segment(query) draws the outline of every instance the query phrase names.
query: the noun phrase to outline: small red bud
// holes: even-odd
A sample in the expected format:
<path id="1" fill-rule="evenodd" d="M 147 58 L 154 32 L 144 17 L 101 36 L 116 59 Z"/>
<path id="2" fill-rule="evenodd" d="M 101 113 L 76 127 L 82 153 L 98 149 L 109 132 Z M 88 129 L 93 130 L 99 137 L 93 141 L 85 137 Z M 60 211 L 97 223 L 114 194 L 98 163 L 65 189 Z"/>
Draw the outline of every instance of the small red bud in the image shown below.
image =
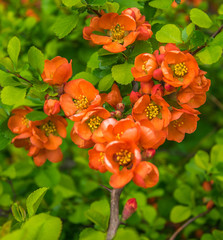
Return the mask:
<path id="1" fill-rule="evenodd" d="M 153 158 L 156 152 L 156 150 L 151 148 L 152 149 L 147 149 L 142 152 L 142 158 L 146 160 L 149 160 Z"/>
<path id="2" fill-rule="evenodd" d="M 153 78 L 160 81 L 163 79 L 163 74 L 161 68 L 157 68 L 159 69 L 154 70 L 153 74 Z"/>
<path id="3" fill-rule="evenodd" d="M 110 115 L 111 113 L 111 117 L 115 117 L 115 112 L 111 112 Z"/>
<path id="4" fill-rule="evenodd" d="M 151 94 L 151 91 L 154 85 L 154 82 L 152 81 L 148 81 L 150 82 L 141 82 L 141 92 L 144 94 Z"/>
<path id="5" fill-rule="evenodd" d="M 119 103 L 116 105 L 116 109 L 122 112 L 123 114 L 125 107 L 126 106 L 122 103 Z"/>
<path id="6" fill-rule="evenodd" d="M 118 110 L 116 110 L 115 113 L 115 117 L 119 119 L 122 117 L 122 112 Z"/>
<path id="7" fill-rule="evenodd" d="M 203 189 L 207 192 L 211 191 L 212 189 L 211 183 L 207 181 L 204 181 L 202 185 Z"/>
<path id="8" fill-rule="evenodd" d="M 44 111 L 47 115 L 51 116 L 60 112 L 60 102 L 57 100 L 51 99 L 47 99 L 49 100 L 45 100 L 44 107 L 43 106 Z"/>
<path id="9" fill-rule="evenodd" d="M 213 208 L 215 204 L 214 203 L 211 199 L 206 205 L 206 208 L 209 210 Z"/>
<path id="10" fill-rule="evenodd" d="M 132 216 L 132 215 L 137 209 L 137 202 L 135 198 L 132 198 L 128 200 L 125 205 L 122 213 L 122 220 L 124 221 L 128 219 L 128 218 Z"/>
<path id="11" fill-rule="evenodd" d="M 138 92 L 132 91 L 130 94 L 130 100 L 133 105 L 134 103 L 143 95 Z"/>
<path id="12" fill-rule="evenodd" d="M 154 87 L 152 89 L 152 95 L 158 95 L 163 96 L 164 92 L 163 86 L 160 84 L 156 84 L 158 85 L 154 85 Z"/>
<path id="13" fill-rule="evenodd" d="M 165 89 L 167 92 L 171 92 L 176 88 L 168 84 L 165 84 Z"/>
<path id="14" fill-rule="evenodd" d="M 164 54 L 159 54 L 161 55 L 157 55 L 156 58 L 158 65 L 162 65 L 161 64 L 164 60 Z"/>

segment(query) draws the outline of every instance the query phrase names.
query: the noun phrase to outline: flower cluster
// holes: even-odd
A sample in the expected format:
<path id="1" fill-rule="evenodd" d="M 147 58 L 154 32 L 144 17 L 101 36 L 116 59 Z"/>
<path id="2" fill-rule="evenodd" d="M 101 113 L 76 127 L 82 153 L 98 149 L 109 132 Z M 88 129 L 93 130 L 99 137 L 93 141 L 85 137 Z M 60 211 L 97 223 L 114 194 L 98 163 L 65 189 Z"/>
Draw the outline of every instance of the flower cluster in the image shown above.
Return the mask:
<path id="1" fill-rule="evenodd" d="M 95 45 L 103 45 L 103 48 L 113 53 L 117 53 L 125 51 L 127 46 L 131 44 L 136 40 L 147 40 L 152 37 L 151 25 L 145 20 L 145 16 L 141 15 L 139 9 L 135 8 L 130 8 L 123 11 L 120 15 L 116 13 L 103 13 L 101 17 L 96 16 L 91 19 L 90 27 L 84 27 L 83 31 L 83 35 L 84 39 L 92 41 Z"/>

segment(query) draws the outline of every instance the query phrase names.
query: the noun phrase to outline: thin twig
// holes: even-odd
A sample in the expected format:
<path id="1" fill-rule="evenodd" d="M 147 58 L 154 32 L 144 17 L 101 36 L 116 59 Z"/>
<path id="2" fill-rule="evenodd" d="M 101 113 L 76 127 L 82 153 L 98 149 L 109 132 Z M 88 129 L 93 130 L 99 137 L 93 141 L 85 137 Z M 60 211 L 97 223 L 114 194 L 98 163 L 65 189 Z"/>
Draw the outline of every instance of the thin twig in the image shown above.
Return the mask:
<path id="1" fill-rule="evenodd" d="M 204 45 L 203 45 L 191 53 L 193 55 L 194 55 L 200 51 L 207 46 L 206 45 L 205 43 Z M 215 38 L 222 30 L 223 28 L 223 24 L 211 37 L 211 38 Z"/>
<path id="2" fill-rule="evenodd" d="M 8 70 L 6 71 L 11 74 L 12 74 L 21 79 L 29 83 L 29 85 L 30 83 L 32 87 L 32 83 L 27 79 L 26 79 L 19 74 L 11 72 Z"/>
<path id="3" fill-rule="evenodd" d="M 103 16 L 96 10 L 91 8 L 92 7 L 87 6 L 87 9 L 93 12 L 99 17 Z"/>
<path id="4" fill-rule="evenodd" d="M 223 111 L 223 104 L 214 96 L 215 95 L 209 94 L 209 99 L 217 106 Z"/>
<path id="5" fill-rule="evenodd" d="M 111 193 L 112 191 L 113 190 L 101 184 L 99 185 Z"/>
<path id="6" fill-rule="evenodd" d="M 211 209 L 208 209 L 208 210 L 190 219 L 186 222 L 174 232 L 174 233 L 170 238 L 169 240 L 174 240 L 181 231 L 185 228 L 191 223 L 197 219 L 204 216 L 205 215 L 209 213 Z"/>
<path id="7" fill-rule="evenodd" d="M 119 213 L 119 201 L 121 193 L 123 189 L 124 188 L 121 188 L 117 189 L 112 189 L 111 194 L 110 212 L 110 217 L 106 240 L 112 240 L 114 237 L 120 224 Z"/>

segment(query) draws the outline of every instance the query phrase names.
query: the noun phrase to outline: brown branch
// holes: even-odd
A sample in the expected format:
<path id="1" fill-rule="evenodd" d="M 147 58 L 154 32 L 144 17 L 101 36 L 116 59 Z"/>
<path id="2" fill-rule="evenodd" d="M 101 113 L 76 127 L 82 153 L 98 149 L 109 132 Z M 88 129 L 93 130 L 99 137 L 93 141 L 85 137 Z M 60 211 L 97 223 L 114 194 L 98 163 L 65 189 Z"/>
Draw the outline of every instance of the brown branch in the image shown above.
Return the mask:
<path id="1" fill-rule="evenodd" d="M 193 55 L 194 55 L 200 51 L 207 46 L 206 45 L 205 43 L 204 45 L 203 45 L 191 53 Z M 222 30 L 223 28 L 223 24 L 211 37 L 211 38 L 215 38 Z"/>
<path id="2" fill-rule="evenodd" d="M 185 228 L 191 223 L 197 219 L 204 216 L 205 215 L 209 213 L 211 209 L 208 209 L 208 210 L 190 219 L 186 222 L 174 232 L 174 233 L 170 238 L 169 240 L 174 240 L 181 231 Z"/>
<path id="3" fill-rule="evenodd" d="M 99 184 L 101 187 L 105 189 L 111 193 L 112 191 L 113 190 L 101 184 Z"/>
<path id="4" fill-rule="evenodd" d="M 97 15 L 99 17 L 103 16 L 96 10 L 88 6 L 87 5 L 87 9 L 91 11 Z"/>
<path id="5" fill-rule="evenodd" d="M 215 95 L 209 94 L 209 99 L 217 106 L 223 111 L 223 104 L 214 96 Z"/>
<path id="6" fill-rule="evenodd" d="M 11 74 L 12 74 L 21 79 L 29 83 L 29 85 L 30 83 L 32 87 L 32 83 L 28 80 L 21 76 L 20 74 L 11 72 L 8 70 L 6 71 Z"/>
<path id="7" fill-rule="evenodd" d="M 112 240 L 114 237 L 120 224 L 119 213 L 119 201 L 121 193 L 123 189 L 124 188 L 121 188 L 117 189 L 112 189 L 111 194 L 110 212 L 110 217 L 106 240 Z"/>

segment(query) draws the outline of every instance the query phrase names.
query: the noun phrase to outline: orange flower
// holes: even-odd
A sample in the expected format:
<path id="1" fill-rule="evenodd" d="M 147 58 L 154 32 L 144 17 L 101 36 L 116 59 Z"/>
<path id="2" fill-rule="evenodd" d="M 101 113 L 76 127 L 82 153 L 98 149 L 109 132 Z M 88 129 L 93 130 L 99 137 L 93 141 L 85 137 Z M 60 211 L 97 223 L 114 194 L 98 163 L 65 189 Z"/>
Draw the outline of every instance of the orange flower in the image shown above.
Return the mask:
<path id="1" fill-rule="evenodd" d="M 55 163 L 62 161 L 63 157 L 63 156 L 62 152 L 60 148 L 58 148 L 54 150 L 40 149 L 38 153 L 33 157 L 35 165 L 37 166 L 41 166 L 45 163 L 47 159 L 52 162 Z"/>
<path id="2" fill-rule="evenodd" d="M 103 132 L 102 134 L 101 123 L 102 123 L 104 119 L 106 119 L 110 117 L 110 112 L 108 112 L 105 108 L 99 107 L 97 107 L 92 110 L 86 113 L 86 114 L 82 119 L 80 122 L 75 122 L 74 127 L 77 134 L 83 139 L 87 141 L 94 137 L 95 136 L 102 136 Z"/>
<path id="3" fill-rule="evenodd" d="M 28 107 L 23 107 L 25 108 L 19 108 L 12 110 L 12 112 L 10 113 L 15 114 L 9 118 L 8 123 L 8 127 L 12 132 L 16 134 L 20 134 L 24 132 L 32 130 L 31 129 L 31 121 L 29 121 L 26 117 L 26 115 L 30 112 L 34 110 Z"/>
<path id="4" fill-rule="evenodd" d="M 71 138 L 72 141 L 80 148 L 90 148 L 94 146 L 94 142 L 91 140 L 85 140 L 78 135 L 75 128 L 73 127 L 70 134 Z"/>
<path id="5" fill-rule="evenodd" d="M 153 125 L 156 131 L 157 130 L 161 130 L 164 128 L 169 124 L 171 116 L 169 109 L 168 110 L 169 105 L 162 97 L 154 95 L 152 95 L 151 100 L 149 96 L 150 95 L 143 95 L 135 104 L 132 111 L 133 118 L 137 121 L 140 121 L 146 119 L 150 121 Z"/>
<path id="6" fill-rule="evenodd" d="M 117 105 L 118 104 L 122 102 L 122 97 L 118 86 L 116 85 L 118 84 L 113 84 L 113 85 L 111 90 L 112 91 L 107 94 L 104 93 L 100 95 L 104 96 L 102 97 L 103 101 L 102 99 L 101 104 L 102 105 L 103 105 L 105 101 L 106 102 L 110 105 L 116 109 Z"/>
<path id="7" fill-rule="evenodd" d="M 60 112 L 60 102 L 58 100 L 50 99 L 48 100 L 46 100 L 44 104 L 44 108 L 43 108 L 45 113 L 50 116 L 57 114 Z"/>
<path id="8" fill-rule="evenodd" d="M 105 146 L 102 144 L 95 144 L 94 148 L 88 151 L 89 155 L 89 167 L 92 169 L 100 171 L 102 173 L 106 172 L 107 170 L 107 169 L 105 165 L 104 156 Z"/>
<path id="9" fill-rule="evenodd" d="M 137 185 L 144 188 L 149 188 L 154 186 L 158 183 L 159 179 L 159 173 L 157 167 L 151 163 L 149 162 L 143 161 L 139 163 L 134 171 L 134 173 L 133 182 Z"/>
<path id="10" fill-rule="evenodd" d="M 196 130 L 197 126 L 197 122 L 199 119 L 199 117 L 197 116 L 199 113 L 199 111 L 193 109 L 186 105 L 182 105 L 182 107 L 184 108 L 180 109 L 173 108 L 173 111 L 171 113 L 171 121 L 168 127 L 168 132 L 167 139 L 170 140 L 178 142 L 180 142 L 184 139 L 185 133 L 189 133 L 190 134 L 194 132 Z"/>
<path id="11" fill-rule="evenodd" d="M 140 121 L 140 127 L 141 131 L 140 138 L 140 145 L 145 149 L 156 149 L 165 142 L 167 134 L 166 131 L 157 131 L 155 130 L 153 125 L 149 120 L 145 119 Z"/>
<path id="12" fill-rule="evenodd" d="M 38 15 L 33 9 L 29 8 L 28 10 L 27 8 L 26 15 L 27 17 L 31 17 L 35 19 L 36 19 L 37 23 L 38 22 L 40 21 L 40 17 Z"/>
<path id="13" fill-rule="evenodd" d="M 110 185 L 114 188 L 121 188 L 131 181 L 134 175 L 133 173 L 135 168 L 139 163 L 141 160 L 141 156 L 139 148 L 133 143 L 131 142 L 118 141 L 114 141 L 110 143 L 106 146 L 105 153 L 105 163 L 106 167 L 109 171 L 113 173 L 113 174 L 110 179 Z"/>
<path id="14" fill-rule="evenodd" d="M 111 52 L 116 53 L 120 52 L 125 51 L 127 46 L 133 43 L 136 39 L 139 33 L 137 32 L 136 31 L 136 24 L 135 20 L 131 17 L 127 15 L 119 15 L 116 13 L 108 13 L 106 14 L 105 14 L 97 20 L 96 27 L 88 28 L 83 30 L 84 36 L 85 39 L 90 38 L 94 44 L 101 45 L 103 45 L 103 48 Z M 104 29 L 100 31 L 106 35 L 98 35 L 94 33 L 94 32 L 97 27 L 98 30 L 102 29 Z"/>
<path id="15" fill-rule="evenodd" d="M 136 66 L 131 69 L 132 74 L 136 81 L 145 82 L 149 81 L 152 78 L 154 70 L 158 67 L 156 60 L 156 59 L 154 56 L 154 55 L 148 53 L 144 53 L 139 55 L 135 58 L 135 62 L 134 65 Z"/>
<path id="16" fill-rule="evenodd" d="M 32 135 L 30 138 L 31 144 L 41 149 L 44 148 L 50 150 L 55 150 L 62 144 L 62 140 L 61 137 L 64 138 L 66 137 L 66 129 L 67 123 L 65 119 L 63 117 L 59 116 L 50 116 L 45 119 L 40 121 L 36 121 L 32 123 L 36 126 L 32 128 Z"/>
<path id="17" fill-rule="evenodd" d="M 90 26 L 88 27 L 84 27 L 83 32 L 83 38 L 86 40 L 90 40 L 91 42 L 91 37 L 90 37 L 94 30 L 95 31 L 103 31 L 103 29 L 99 28 L 98 24 L 99 20 L 99 17 L 97 16 L 92 18 L 91 19 Z"/>
<path id="18" fill-rule="evenodd" d="M 68 63 L 67 59 L 58 56 L 50 60 L 45 60 L 44 70 L 41 76 L 44 82 L 48 83 L 51 85 L 60 85 L 68 81 L 69 77 L 70 79 L 72 75 L 72 64 L 71 66 L 72 60 Z"/>
<path id="19" fill-rule="evenodd" d="M 174 50 L 173 51 L 169 51 L 165 53 L 164 61 L 163 61 L 161 65 L 161 69 L 163 73 L 163 81 L 171 85 L 171 86 L 178 87 L 182 86 L 184 88 L 188 86 L 194 79 L 198 74 L 198 69 L 199 71 L 198 65 L 196 61 L 192 55 L 188 53 L 184 53 L 180 51 Z"/>
<path id="20" fill-rule="evenodd" d="M 60 101 L 61 107 L 63 110 L 66 116 L 70 118 L 73 121 L 79 121 L 84 117 L 87 112 L 91 110 L 95 107 L 100 105 L 101 98 L 99 94 L 99 91 L 89 82 L 83 79 L 79 79 L 70 81 L 65 85 L 64 90 L 65 94 L 64 94 L 60 97 Z"/>

